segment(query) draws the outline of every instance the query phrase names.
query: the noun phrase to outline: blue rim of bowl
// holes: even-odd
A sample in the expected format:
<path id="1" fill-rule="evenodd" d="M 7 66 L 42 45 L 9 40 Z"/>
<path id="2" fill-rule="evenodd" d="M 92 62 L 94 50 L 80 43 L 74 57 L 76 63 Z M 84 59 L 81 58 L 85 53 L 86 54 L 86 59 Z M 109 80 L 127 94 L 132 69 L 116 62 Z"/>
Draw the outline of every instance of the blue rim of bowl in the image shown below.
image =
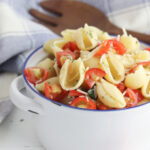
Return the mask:
<path id="1" fill-rule="evenodd" d="M 62 106 L 73 109 L 86 111 L 97 112 L 112 112 L 119 111 L 123 111 L 136 108 L 142 107 L 144 105 L 148 105 L 150 102 L 145 103 L 143 104 L 128 108 L 115 109 L 105 110 L 97 110 L 97 109 L 95 110 L 91 109 L 87 109 L 79 108 L 67 105 L 64 104 L 53 100 L 47 98 L 34 89 L 27 80 L 24 73 L 24 69 L 26 68 L 26 65 L 28 61 L 34 54 L 35 53 L 40 50 L 43 46 L 42 44 L 40 47 L 39 47 L 29 54 L 29 55 L 26 59 L 23 66 L 23 72 L 22 70 L 23 74 L 23 77 L 25 81 L 25 82 L 32 91 L 36 94 L 42 98 L 51 102 L 54 104 L 59 105 L 57 106 Z M 150 46 L 150 45 L 140 41 L 140 43 L 144 44 L 145 45 Z"/>

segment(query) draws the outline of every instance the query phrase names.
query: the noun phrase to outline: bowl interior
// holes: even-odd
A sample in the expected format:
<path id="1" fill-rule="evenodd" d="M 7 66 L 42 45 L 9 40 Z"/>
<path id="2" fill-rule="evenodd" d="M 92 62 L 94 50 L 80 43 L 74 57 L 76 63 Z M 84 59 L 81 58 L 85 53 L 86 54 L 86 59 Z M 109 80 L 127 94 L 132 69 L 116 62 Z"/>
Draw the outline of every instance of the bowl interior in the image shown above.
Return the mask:
<path id="1" fill-rule="evenodd" d="M 29 67 L 33 67 L 36 66 L 37 63 L 40 62 L 40 61 L 48 56 L 49 55 L 45 52 L 44 51 L 42 47 L 41 47 L 37 49 L 30 54 L 25 63 L 24 69 Z"/>
<path id="2" fill-rule="evenodd" d="M 37 63 L 42 60 L 48 56 L 48 52 L 47 54 L 43 49 L 43 46 L 40 46 L 40 47 L 33 51 L 27 58 L 24 64 L 23 69 L 24 70 L 25 68 L 32 67 L 36 66 Z M 49 99 L 42 95 L 35 89 L 33 85 L 28 82 L 23 72 L 23 76 L 25 81 L 29 87 L 34 93 L 38 94 L 38 95 L 46 100 L 51 101 L 51 102 L 60 106 L 63 106 L 75 109 L 87 111 L 116 111 L 125 110 L 132 109 L 138 107 L 140 107 L 149 103 L 150 105 L 150 102 L 143 104 L 133 107 L 129 108 L 116 109 L 110 110 L 92 110 L 79 108 L 70 106 L 57 102 L 54 101 Z M 142 42 L 141 43 L 141 49 L 143 49 L 147 47 L 150 47 L 149 45 Z"/>

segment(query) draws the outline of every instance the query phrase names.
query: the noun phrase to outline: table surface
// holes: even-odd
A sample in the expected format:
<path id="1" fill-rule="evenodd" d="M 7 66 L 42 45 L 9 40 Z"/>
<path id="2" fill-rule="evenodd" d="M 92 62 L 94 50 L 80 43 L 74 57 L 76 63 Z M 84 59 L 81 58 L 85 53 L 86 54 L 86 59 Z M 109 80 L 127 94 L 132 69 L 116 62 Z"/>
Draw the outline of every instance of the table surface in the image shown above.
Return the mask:
<path id="1" fill-rule="evenodd" d="M 12 111 L 8 117 L 6 118 L 2 124 L 0 124 L 0 150 L 45 150 L 40 144 L 40 142 L 39 142 L 35 132 L 34 129 L 32 116 L 20 110 L 14 106 L 13 110 Z"/>
<path id="2" fill-rule="evenodd" d="M 33 117 L 30 113 L 30 116 L 28 113 L 21 110 L 20 110 L 14 106 L 13 110 L 12 111 L 6 119 L 0 125 L 0 150 L 44 150 L 44 149 L 40 144 L 34 130 L 34 126 L 32 117 Z M 9 88 L 11 79 L 14 75 L 9 73 L 4 73 L 6 74 L 0 74 L 0 98 L 4 96 L 4 97 L 8 95 Z"/>

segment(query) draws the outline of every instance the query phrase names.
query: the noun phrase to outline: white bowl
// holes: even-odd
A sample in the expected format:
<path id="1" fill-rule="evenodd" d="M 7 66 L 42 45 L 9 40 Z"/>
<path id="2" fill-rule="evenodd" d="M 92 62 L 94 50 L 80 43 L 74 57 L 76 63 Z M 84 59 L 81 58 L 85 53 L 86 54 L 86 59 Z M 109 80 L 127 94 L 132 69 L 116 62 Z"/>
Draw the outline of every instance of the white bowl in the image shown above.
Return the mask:
<path id="1" fill-rule="evenodd" d="M 10 96 L 13 103 L 18 107 L 26 111 L 36 113 L 35 118 L 36 130 L 39 138 L 41 142 L 47 150 L 110 150 L 150 150 L 150 111 L 150 103 L 148 103 L 138 106 L 132 108 L 115 110 L 89 110 L 77 108 L 74 108 L 46 98 L 36 91 L 32 85 L 27 81 L 24 75 L 20 76 L 13 81 L 10 88 Z M 42 46 L 31 53 L 24 63 L 24 68 L 34 66 L 41 60 L 48 55 L 43 51 Z M 31 97 L 24 95 L 19 91 L 25 87 Z"/>

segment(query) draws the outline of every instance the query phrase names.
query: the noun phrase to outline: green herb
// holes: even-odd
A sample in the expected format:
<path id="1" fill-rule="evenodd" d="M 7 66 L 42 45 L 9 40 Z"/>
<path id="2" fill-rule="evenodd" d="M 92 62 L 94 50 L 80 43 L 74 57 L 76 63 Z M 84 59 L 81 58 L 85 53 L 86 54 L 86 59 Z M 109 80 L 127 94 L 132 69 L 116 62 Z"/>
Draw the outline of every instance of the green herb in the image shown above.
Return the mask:
<path id="1" fill-rule="evenodd" d="M 66 59 L 64 60 L 69 59 L 71 62 L 72 64 L 74 61 L 74 59 L 70 56 L 64 58 Z"/>
<path id="2" fill-rule="evenodd" d="M 94 88 L 92 88 L 88 90 L 88 96 L 93 99 L 96 100 L 97 100 L 97 96 L 96 96 Z"/>
<path id="3" fill-rule="evenodd" d="M 92 32 L 89 32 L 89 35 L 92 39 L 93 37 Z"/>
<path id="4" fill-rule="evenodd" d="M 67 58 L 67 55 L 62 58 L 65 60 L 69 58 L 69 55 Z"/>
<path id="5" fill-rule="evenodd" d="M 93 37 L 93 35 L 91 31 L 86 31 L 86 34 L 90 36 L 92 39 Z"/>

